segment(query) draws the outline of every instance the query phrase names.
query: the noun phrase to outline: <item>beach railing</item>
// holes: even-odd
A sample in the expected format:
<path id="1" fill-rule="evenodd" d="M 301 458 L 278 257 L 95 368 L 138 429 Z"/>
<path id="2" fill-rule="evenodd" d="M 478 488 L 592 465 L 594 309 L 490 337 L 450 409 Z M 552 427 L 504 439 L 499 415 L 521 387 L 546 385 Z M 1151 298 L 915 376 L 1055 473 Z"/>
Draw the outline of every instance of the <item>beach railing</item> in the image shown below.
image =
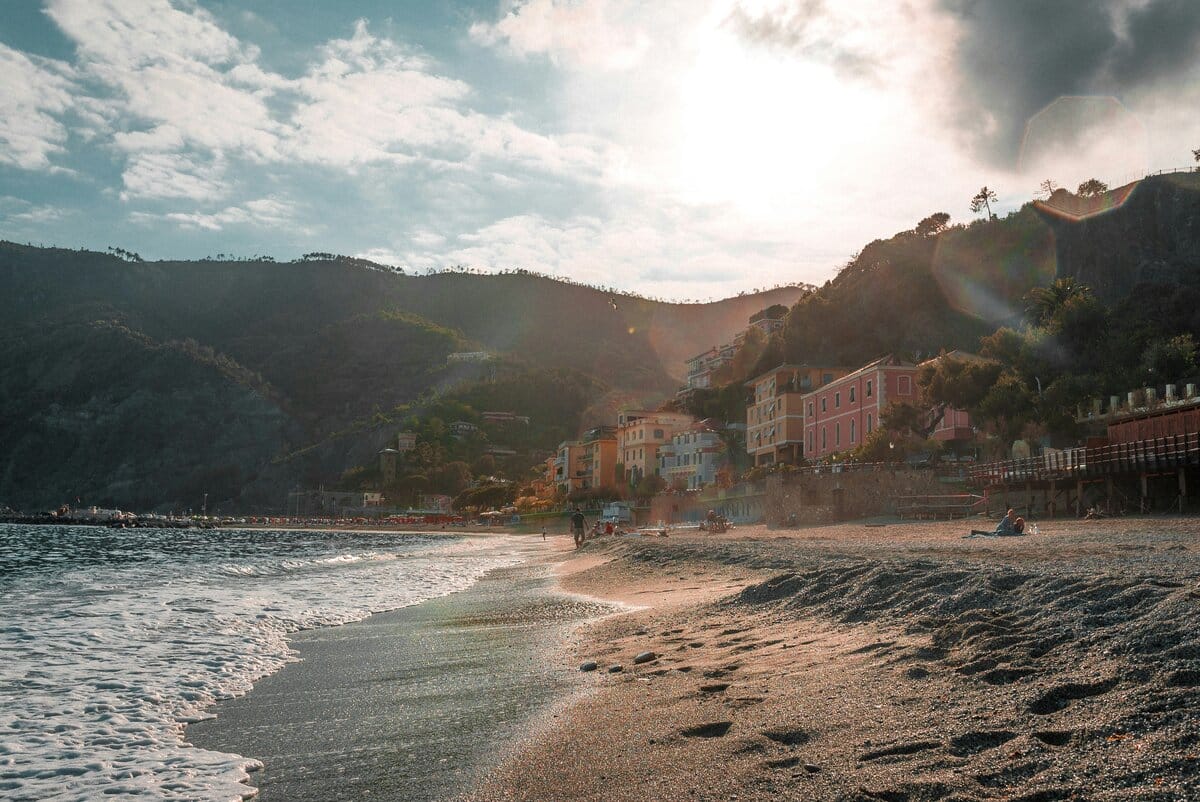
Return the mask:
<path id="1" fill-rule="evenodd" d="M 973 494 L 926 495 L 901 495 L 895 497 L 897 514 L 899 518 L 932 519 L 969 517 L 983 512 L 986 501 L 984 496 Z"/>
<path id="2" fill-rule="evenodd" d="M 968 482 L 977 486 L 1071 479 L 1087 479 L 1122 474 L 1146 473 L 1200 465 L 1200 432 L 1182 434 L 1089 448 L 1075 448 L 1036 457 L 987 463 L 974 466 L 968 470 Z"/>

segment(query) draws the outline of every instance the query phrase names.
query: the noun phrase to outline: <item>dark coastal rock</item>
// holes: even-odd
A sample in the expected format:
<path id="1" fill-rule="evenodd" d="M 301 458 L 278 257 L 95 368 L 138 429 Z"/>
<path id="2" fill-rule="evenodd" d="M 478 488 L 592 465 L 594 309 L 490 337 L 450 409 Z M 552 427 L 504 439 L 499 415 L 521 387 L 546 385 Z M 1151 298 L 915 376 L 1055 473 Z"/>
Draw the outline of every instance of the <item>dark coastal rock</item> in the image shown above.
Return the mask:
<path id="1" fill-rule="evenodd" d="M 580 665 L 579 670 L 582 672 L 588 672 L 596 670 L 598 668 L 598 664 L 593 661 L 586 661 Z"/>
<path id="2" fill-rule="evenodd" d="M 623 671 L 623 666 L 616 664 L 609 667 L 609 673 L 618 673 Z"/>
<path id="3" fill-rule="evenodd" d="M 633 660 L 634 664 L 642 664 L 657 659 L 657 654 L 651 651 L 646 651 L 636 655 Z"/>

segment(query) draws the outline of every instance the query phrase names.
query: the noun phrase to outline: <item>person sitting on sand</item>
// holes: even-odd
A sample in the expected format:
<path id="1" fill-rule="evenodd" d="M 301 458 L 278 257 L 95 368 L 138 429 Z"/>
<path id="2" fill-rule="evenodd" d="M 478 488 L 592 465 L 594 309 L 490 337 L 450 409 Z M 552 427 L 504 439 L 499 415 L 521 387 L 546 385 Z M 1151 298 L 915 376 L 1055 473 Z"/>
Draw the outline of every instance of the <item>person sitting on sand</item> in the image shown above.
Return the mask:
<path id="1" fill-rule="evenodd" d="M 971 534 L 966 537 L 991 536 L 1012 536 L 1021 534 L 1024 527 L 1024 523 L 1023 519 L 1016 517 L 1013 509 L 1009 509 L 1006 513 L 1004 517 L 993 531 L 979 530 L 971 530 Z M 1020 521 L 1021 529 L 1016 528 L 1016 521 Z"/>

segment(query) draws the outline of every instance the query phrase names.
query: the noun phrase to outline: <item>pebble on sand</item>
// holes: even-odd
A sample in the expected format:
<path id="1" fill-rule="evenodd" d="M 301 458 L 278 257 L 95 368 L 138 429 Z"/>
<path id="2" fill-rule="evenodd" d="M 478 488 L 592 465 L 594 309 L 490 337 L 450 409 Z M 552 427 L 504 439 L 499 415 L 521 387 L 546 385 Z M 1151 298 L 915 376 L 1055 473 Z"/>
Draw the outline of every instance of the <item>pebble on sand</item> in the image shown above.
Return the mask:
<path id="1" fill-rule="evenodd" d="M 598 668 L 598 664 L 593 661 L 587 661 L 580 665 L 579 670 L 582 672 L 588 672 L 596 670 Z"/>
<path id="2" fill-rule="evenodd" d="M 651 651 L 646 651 L 638 654 L 634 657 L 633 662 L 635 664 L 640 664 L 649 662 L 657 658 L 657 654 Z"/>
<path id="3" fill-rule="evenodd" d="M 623 667 L 619 664 L 616 664 L 609 667 L 609 673 L 618 673 L 623 671 Z"/>

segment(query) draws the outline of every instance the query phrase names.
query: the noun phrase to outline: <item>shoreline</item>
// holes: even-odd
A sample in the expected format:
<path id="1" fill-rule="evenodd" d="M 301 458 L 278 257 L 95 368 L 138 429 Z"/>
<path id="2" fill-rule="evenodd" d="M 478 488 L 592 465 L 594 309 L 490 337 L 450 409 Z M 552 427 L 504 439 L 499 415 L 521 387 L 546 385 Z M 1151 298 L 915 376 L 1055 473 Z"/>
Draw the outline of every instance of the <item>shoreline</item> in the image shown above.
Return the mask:
<path id="1" fill-rule="evenodd" d="M 522 738 L 583 690 L 561 662 L 559 644 L 581 622 L 609 614 L 614 606 L 555 590 L 545 556 L 549 549 L 526 549 L 522 563 L 492 570 L 467 589 L 342 625 L 295 632 L 288 641 L 300 660 L 257 682 L 247 694 L 217 703 L 211 719 L 188 725 L 185 737 L 195 748 L 234 753 L 261 761 L 265 767 L 251 775 L 247 795 L 267 800 L 320 800 L 348 798 L 370 793 L 377 799 L 440 800 L 472 786 L 482 768 L 519 748 Z"/>
<path id="2" fill-rule="evenodd" d="M 563 589 L 646 607 L 585 625 L 564 662 L 598 661 L 596 692 L 573 700 L 556 720 L 484 777 L 462 800 L 865 800 L 1174 800 L 1200 797 L 1200 793 L 1200 519 L 1173 516 L 1047 522 L 1038 536 L 966 540 L 964 522 L 859 523 L 795 530 L 743 527 L 726 534 L 601 540 L 564 555 L 557 574 Z M 655 658 L 635 666 L 633 655 L 647 651 Z"/>

